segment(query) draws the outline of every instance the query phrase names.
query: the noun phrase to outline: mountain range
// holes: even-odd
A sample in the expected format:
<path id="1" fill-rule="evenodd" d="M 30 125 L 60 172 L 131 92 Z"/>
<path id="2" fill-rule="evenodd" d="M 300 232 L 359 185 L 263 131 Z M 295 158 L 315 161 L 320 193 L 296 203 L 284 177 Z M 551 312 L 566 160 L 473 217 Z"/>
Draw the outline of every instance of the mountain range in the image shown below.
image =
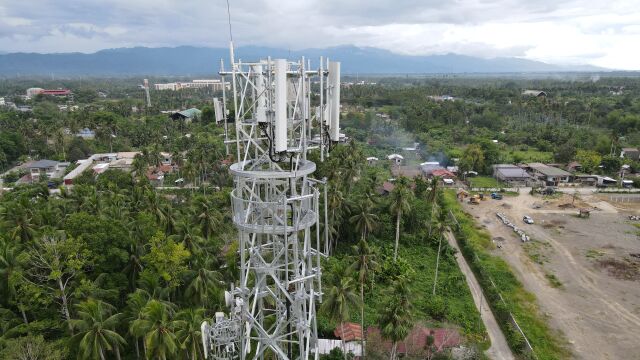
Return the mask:
<path id="1" fill-rule="evenodd" d="M 182 46 L 178 47 L 148 48 L 142 47 L 108 49 L 89 54 L 79 53 L 54 53 L 50 54 L 28 53 L 0 53 L 0 76 L 6 77 L 36 75 L 77 76 L 126 76 L 141 75 L 166 76 L 175 75 L 188 76 L 217 74 L 221 58 L 228 64 L 229 50 L 225 48 L 213 48 Z M 403 55 L 380 49 L 368 47 L 342 46 L 322 49 L 310 49 L 291 51 L 284 49 L 250 46 L 235 49 L 236 59 L 251 61 L 269 56 L 273 58 L 299 58 L 303 56 L 317 62 L 321 55 L 342 62 L 342 74 L 424 74 L 447 73 L 526 73 L 582 71 L 606 71 L 606 69 L 588 65 L 576 66 L 562 66 L 518 58 L 498 57 L 490 59 L 454 54 L 419 56 Z"/>

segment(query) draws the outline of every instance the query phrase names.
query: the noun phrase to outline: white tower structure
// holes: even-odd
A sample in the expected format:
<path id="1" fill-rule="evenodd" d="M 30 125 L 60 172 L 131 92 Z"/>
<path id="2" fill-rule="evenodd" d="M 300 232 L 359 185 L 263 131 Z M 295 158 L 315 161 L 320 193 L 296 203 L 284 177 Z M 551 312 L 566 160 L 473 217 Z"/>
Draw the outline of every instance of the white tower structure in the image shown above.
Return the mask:
<path id="1" fill-rule="evenodd" d="M 150 108 L 151 106 L 150 92 L 149 88 L 149 84 L 148 79 L 144 79 L 143 84 L 144 89 L 145 93 L 146 103 L 147 108 Z"/>
<path id="2" fill-rule="evenodd" d="M 316 306 L 321 300 L 321 244 L 326 248 L 327 233 L 325 226 L 322 235 L 320 221 L 326 221 L 326 211 L 320 212 L 320 187 L 324 182 L 310 178 L 317 166 L 307 158 L 308 150 L 317 149 L 325 157 L 332 142 L 339 140 L 339 124 L 340 64 L 320 59 L 319 68 L 311 69 L 310 62 L 305 60 L 269 59 L 246 63 L 235 61 L 231 50 L 231 70 L 219 72 L 224 77 L 231 76 L 236 133 L 225 131 L 227 144 L 235 144 L 236 162 L 230 168 L 234 181 L 234 189 L 231 194 L 233 219 L 239 235 L 240 279 L 226 295 L 230 311 L 229 318 L 218 312 L 213 323 L 203 322 L 202 330 L 205 353 L 215 359 L 266 359 L 299 360 L 318 359 L 317 339 Z M 225 111 L 216 105 L 216 111 Z"/>

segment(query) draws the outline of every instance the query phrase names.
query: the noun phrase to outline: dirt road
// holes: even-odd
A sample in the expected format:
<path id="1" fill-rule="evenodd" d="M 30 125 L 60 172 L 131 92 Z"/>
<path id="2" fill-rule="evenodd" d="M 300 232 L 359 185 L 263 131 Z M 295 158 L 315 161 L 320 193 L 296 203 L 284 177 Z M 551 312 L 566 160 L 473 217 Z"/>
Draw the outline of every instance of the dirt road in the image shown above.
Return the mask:
<path id="1" fill-rule="evenodd" d="M 476 306 L 480 313 L 491 342 L 491 346 L 486 352 L 487 356 L 495 360 L 512 360 L 514 357 L 508 345 L 504 335 L 497 322 L 491 310 L 487 305 L 487 301 L 477 280 L 461 253 L 454 236 L 449 230 L 445 234 L 450 246 L 457 250 L 455 257 L 459 267 L 465 276 L 468 285 L 470 289 Z"/>
<path id="2" fill-rule="evenodd" d="M 488 230 L 496 242 L 501 243 L 502 249 L 494 250 L 508 262 L 527 290 L 536 296 L 542 311 L 548 315 L 550 324 L 564 333 L 576 359 L 640 359 L 640 282 L 617 279 L 597 266 L 599 259 L 608 258 L 617 259 L 640 251 L 640 242 L 633 226 L 629 224 L 616 207 L 594 196 L 584 195 L 577 205 L 597 207 L 588 220 L 575 217 L 576 209 L 561 210 L 557 204 L 568 200 L 546 201 L 523 192 L 520 196 L 498 201 L 489 200 L 476 206 L 466 205 L 466 209 Z M 495 215 L 496 211 L 504 213 L 536 241 L 523 245 L 509 228 L 502 224 Z M 531 215 L 536 222 L 535 226 L 522 223 L 523 215 Z"/>

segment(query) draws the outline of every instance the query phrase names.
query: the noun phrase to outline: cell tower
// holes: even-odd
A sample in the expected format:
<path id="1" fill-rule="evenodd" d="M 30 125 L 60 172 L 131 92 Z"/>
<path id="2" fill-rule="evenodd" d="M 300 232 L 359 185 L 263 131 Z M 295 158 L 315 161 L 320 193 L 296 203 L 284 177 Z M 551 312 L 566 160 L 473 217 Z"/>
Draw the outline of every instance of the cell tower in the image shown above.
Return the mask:
<path id="1" fill-rule="evenodd" d="M 146 103 L 147 108 L 150 108 L 151 106 L 150 92 L 149 88 L 149 84 L 148 79 L 144 79 L 143 83 L 144 91 L 145 91 Z"/>
<path id="2" fill-rule="evenodd" d="M 233 221 L 238 230 L 240 265 L 240 282 L 224 295 L 231 314 L 217 313 L 214 322 L 201 324 L 205 353 L 215 359 L 256 359 L 275 358 L 285 360 L 318 358 L 316 312 L 316 304 L 322 300 L 320 259 L 323 254 L 321 243 L 326 248 L 328 234 L 325 226 L 322 232 L 320 222 L 326 222 L 326 208 L 321 217 L 320 201 L 322 181 L 311 178 L 317 166 L 307 158 L 308 151 L 316 148 L 324 159 L 332 143 L 339 141 L 340 83 L 340 63 L 320 59 L 318 68 L 312 69 L 309 60 L 290 61 L 270 58 L 254 62 L 235 61 L 231 47 L 231 71 L 220 70 L 221 77 L 231 76 L 232 93 L 235 112 L 235 132 L 231 135 L 224 117 L 227 143 L 235 144 L 237 162 L 229 167 L 234 179 L 234 188 L 231 194 Z M 224 101 L 219 112 L 227 113 Z"/>

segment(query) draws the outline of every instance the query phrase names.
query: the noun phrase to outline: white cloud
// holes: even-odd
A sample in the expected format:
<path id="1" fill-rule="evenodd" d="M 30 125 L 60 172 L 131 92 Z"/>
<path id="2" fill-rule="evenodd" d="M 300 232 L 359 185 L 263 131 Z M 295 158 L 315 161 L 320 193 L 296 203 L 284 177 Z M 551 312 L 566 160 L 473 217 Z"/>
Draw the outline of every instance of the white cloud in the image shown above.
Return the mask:
<path id="1" fill-rule="evenodd" d="M 351 44 L 376 47 L 407 54 L 441 54 L 450 52 L 483 57 L 513 56 L 564 64 L 586 63 L 620 69 L 640 69 L 640 10 L 636 0 L 616 0 L 609 2 L 590 0 L 460 0 L 456 1 L 412 0 L 230 0 L 234 40 L 237 45 L 260 45 L 297 49 Z M 228 39 L 226 2 L 221 0 L 70 0 L 61 1 L 40 0 L 0 0 L 0 51 L 23 51 L 52 52 L 75 51 L 90 52 L 105 48 L 128 46 L 174 46 L 179 45 L 226 46 Z"/>

